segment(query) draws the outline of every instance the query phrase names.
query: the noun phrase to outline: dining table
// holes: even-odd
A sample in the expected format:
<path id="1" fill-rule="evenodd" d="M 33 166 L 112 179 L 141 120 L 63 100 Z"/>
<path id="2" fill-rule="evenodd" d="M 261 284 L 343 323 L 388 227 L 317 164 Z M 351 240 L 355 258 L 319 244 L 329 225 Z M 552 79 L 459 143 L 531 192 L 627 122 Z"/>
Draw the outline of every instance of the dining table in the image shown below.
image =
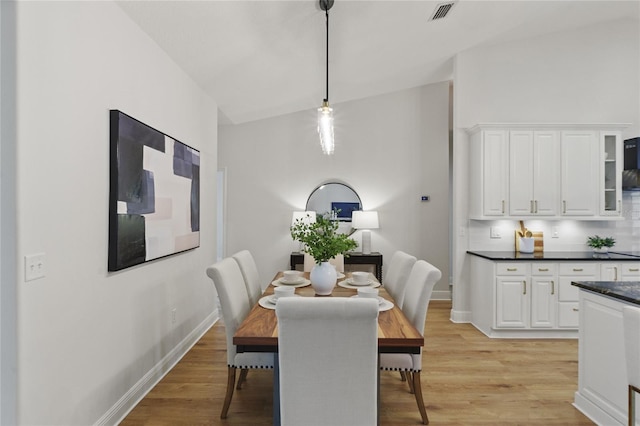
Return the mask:
<path id="1" fill-rule="evenodd" d="M 273 425 L 280 425 L 279 386 L 278 347 L 278 328 L 275 310 L 264 301 L 272 295 L 276 286 L 284 284 L 280 281 L 283 276 L 283 272 L 278 272 L 263 293 L 260 301 L 254 305 L 247 316 L 237 329 L 232 341 L 238 352 L 265 352 L 274 354 L 273 419 Z M 378 353 L 401 353 L 418 354 L 424 344 L 424 338 L 395 303 L 393 299 L 373 274 L 370 274 L 370 286 L 374 286 L 379 289 L 379 296 L 386 300 L 381 305 L 378 320 Z M 338 278 L 338 283 L 329 296 L 317 296 L 309 283 L 310 273 L 306 272 L 301 275 L 305 281 L 295 288 L 295 294 L 304 297 L 351 297 L 357 294 L 357 286 L 351 284 L 349 272 Z M 380 381 L 378 376 L 378 407 Z"/>

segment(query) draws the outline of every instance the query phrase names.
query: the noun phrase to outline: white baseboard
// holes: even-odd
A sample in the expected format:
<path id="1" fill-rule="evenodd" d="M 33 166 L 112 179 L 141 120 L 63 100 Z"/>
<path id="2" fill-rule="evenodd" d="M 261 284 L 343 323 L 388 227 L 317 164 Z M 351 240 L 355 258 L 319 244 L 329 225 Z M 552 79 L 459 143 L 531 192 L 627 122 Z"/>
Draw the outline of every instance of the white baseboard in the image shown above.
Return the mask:
<path id="1" fill-rule="evenodd" d="M 176 346 L 170 351 L 127 392 L 99 419 L 95 423 L 95 425 L 118 425 L 129 413 L 147 394 L 184 356 L 215 323 L 220 317 L 218 309 L 216 309 L 209 315 L 191 332 Z"/>
<path id="2" fill-rule="evenodd" d="M 472 316 L 470 311 L 461 311 L 453 310 L 452 308 L 450 316 L 450 320 L 455 323 L 470 323 L 471 321 Z"/>
<path id="3" fill-rule="evenodd" d="M 431 300 L 451 300 L 452 295 L 451 291 L 447 290 L 434 290 L 432 293 L 430 301 Z"/>

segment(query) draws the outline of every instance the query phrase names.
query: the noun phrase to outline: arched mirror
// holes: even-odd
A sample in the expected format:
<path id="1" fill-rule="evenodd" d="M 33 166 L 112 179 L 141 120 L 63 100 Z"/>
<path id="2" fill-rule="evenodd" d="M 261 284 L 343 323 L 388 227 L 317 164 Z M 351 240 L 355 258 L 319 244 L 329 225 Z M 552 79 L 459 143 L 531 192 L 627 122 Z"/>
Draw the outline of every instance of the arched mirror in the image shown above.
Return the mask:
<path id="1" fill-rule="evenodd" d="M 314 211 L 318 214 L 339 210 L 337 217 L 338 220 L 348 222 L 352 221 L 352 213 L 353 211 L 362 209 L 362 204 L 359 196 L 351 187 L 345 184 L 336 182 L 329 182 L 319 186 L 312 192 L 307 201 L 306 208 L 307 211 Z"/>

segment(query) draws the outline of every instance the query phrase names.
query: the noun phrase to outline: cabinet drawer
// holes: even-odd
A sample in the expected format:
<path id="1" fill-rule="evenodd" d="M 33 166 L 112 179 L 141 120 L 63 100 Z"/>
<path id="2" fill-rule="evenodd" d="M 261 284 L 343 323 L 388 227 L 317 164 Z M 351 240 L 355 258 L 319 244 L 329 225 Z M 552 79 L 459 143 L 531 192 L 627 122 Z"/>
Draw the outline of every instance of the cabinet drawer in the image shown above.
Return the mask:
<path id="1" fill-rule="evenodd" d="M 528 264 L 524 263 L 514 263 L 508 262 L 510 263 L 498 263 L 496 267 L 496 274 L 501 276 L 508 275 L 527 275 L 529 272 Z"/>
<path id="2" fill-rule="evenodd" d="M 562 328 L 577 328 L 579 325 L 579 302 L 558 302 L 558 326 Z"/>
<path id="3" fill-rule="evenodd" d="M 640 277 L 640 263 L 622 263 L 621 267 L 622 271 L 622 275 L 626 278 Z"/>
<path id="4" fill-rule="evenodd" d="M 557 268 L 555 264 L 534 262 L 531 266 L 531 276 L 551 276 L 556 275 Z"/>
<path id="5" fill-rule="evenodd" d="M 559 275 L 580 276 L 586 275 L 597 276 L 597 264 L 584 262 L 585 263 L 578 263 L 560 264 L 560 268 Z"/>

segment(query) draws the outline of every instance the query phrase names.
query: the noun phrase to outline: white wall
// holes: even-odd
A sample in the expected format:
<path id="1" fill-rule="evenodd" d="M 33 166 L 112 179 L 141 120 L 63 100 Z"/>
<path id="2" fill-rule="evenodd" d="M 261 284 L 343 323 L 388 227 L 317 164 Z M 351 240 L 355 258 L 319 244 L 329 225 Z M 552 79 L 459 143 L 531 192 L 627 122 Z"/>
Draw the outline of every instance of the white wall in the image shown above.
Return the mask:
<path id="1" fill-rule="evenodd" d="M 18 424 L 79 425 L 116 422 L 144 392 L 215 320 L 213 288 L 204 271 L 215 259 L 215 183 L 217 156 L 217 106 L 112 2 L 17 2 L 17 148 L 18 278 Z M 115 273 L 107 273 L 109 173 L 109 108 L 121 110 L 201 151 L 201 248 Z M 46 278 L 24 283 L 22 260 L 26 254 L 46 252 Z M 177 309 L 177 324 L 170 324 L 170 310 Z"/>
<path id="2" fill-rule="evenodd" d="M 234 126 L 221 126 L 219 133 L 219 167 L 227 167 L 227 254 L 246 248 L 253 252 L 265 284 L 277 271 L 288 268 L 290 252 L 299 248 L 289 235 L 292 211 L 304 209 L 308 197 L 316 186 L 328 180 L 340 181 L 348 184 L 358 192 L 365 210 L 378 210 L 381 228 L 372 231 L 372 250 L 382 252 L 387 263 L 395 250 L 404 250 L 432 263 L 442 270 L 444 277 L 435 289 L 437 297 L 448 297 L 448 219 L 449 215 L 448 174 L 448 129 L 449 83 L 445 82 L 376 97 L 334 105 L 337 144 L 334 156 L 324 156 L 321 151 L 316 130 L 316 110 L 311 110 Z M 420 198 L 423 194 L 431 196 L 431 202 L 421 203 Z M 353 236 L 360 243 L 360 231 Z"/>
<path id="3" fill-rule="evenodd" d="M 512 239 L 489 240 L 489 226 L 503 226 L 507 229 L 513 229 L 514 223 L 501 223 L 469 221 L 467 213 L 468 183 L 467 166 L 468 139 L 464 129 L 479 123 L 511 122 L 554 123 L 631 123 L 622 136 L 628 138 L 640 135 L 640 104 L 637 97 L 640 92 L 640 27 L 636 18 L 604 23 L 572 31 L 562 32 L 514 42 L 466 51 L 458 55 L 455 62 L 454 139 L 455 186 L 454 203 L 454 227 L 456 231 L 454 263 L 454 303 L 452 318 L 459 320 L 468 319 L 468 287 L 469 283 L 465 252 L 468 248 L 501 250 L 513 248 Z M 549 234 L 552 226 L 560 226 L 560 239 L 545 239 L 546 249 L 563 250 L 587 249 L 583 242 L 587 235 L 597 232 L 619 236 L 620 249 L 632 249 L 635 240 L 625 230 L 637 227 L 630 198 L 626 196 L 623 207 L 627 220 L 623 222 L 596 222 L 526 223 L 528 227 L 542 230 Z"/>

